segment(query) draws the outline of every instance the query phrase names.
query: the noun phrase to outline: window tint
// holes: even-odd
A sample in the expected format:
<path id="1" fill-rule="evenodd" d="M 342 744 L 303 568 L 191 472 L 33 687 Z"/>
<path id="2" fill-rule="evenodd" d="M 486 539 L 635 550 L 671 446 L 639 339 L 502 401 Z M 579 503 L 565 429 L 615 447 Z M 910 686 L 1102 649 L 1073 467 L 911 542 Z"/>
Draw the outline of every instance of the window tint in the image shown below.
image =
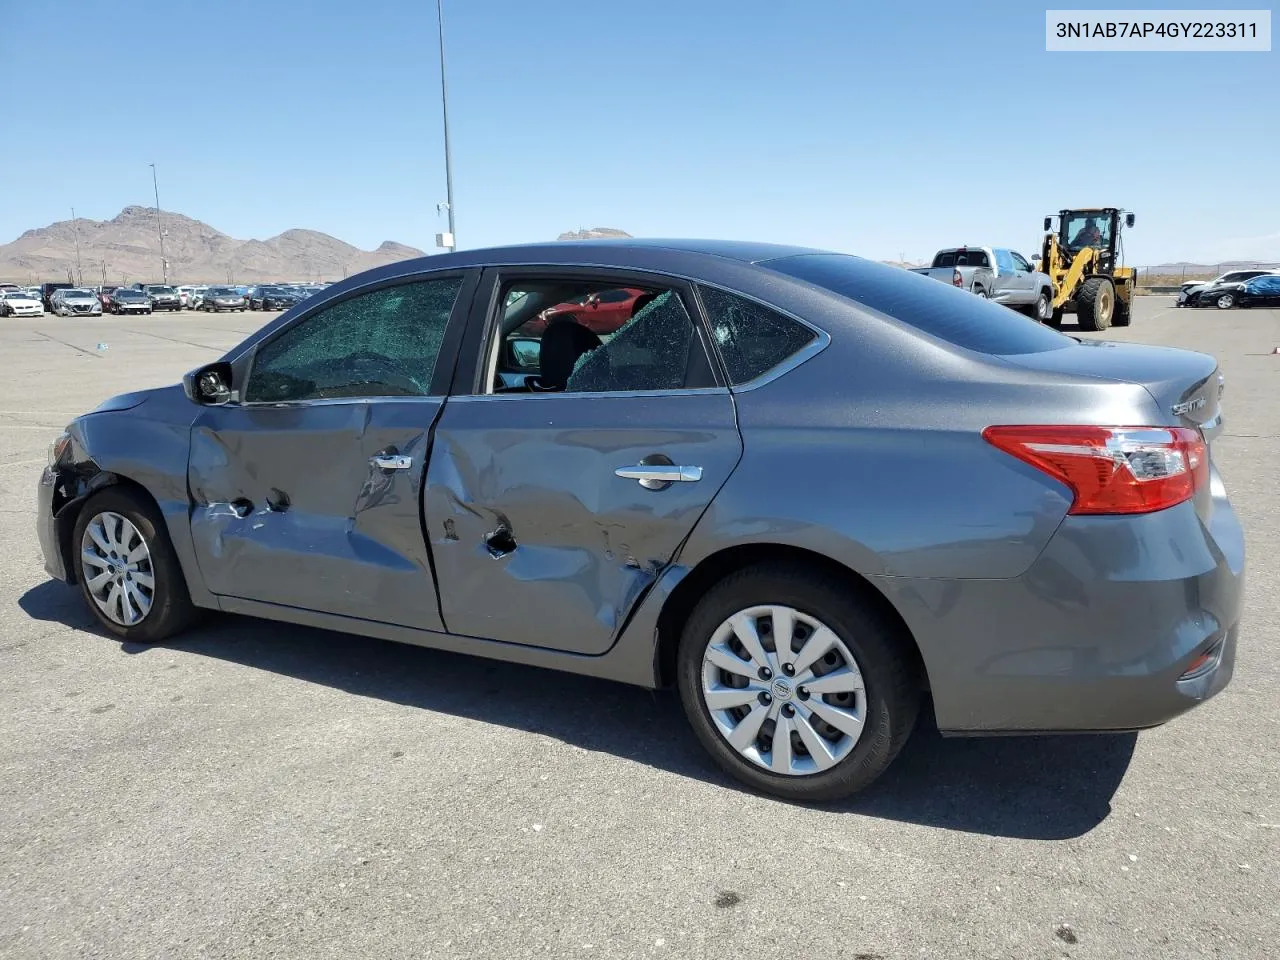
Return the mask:
<path id="1" fill-rule="evenodd" d="M 957 251 L 944 251 L 936 255 L 932 265 L 934 268 L 953 267 L 956 265 Z"/>
<path id="2" fill-rule="evenodd" d="M 1011 251 L 1010 254 L 1016 268 L 1026 272 L 1032 272 L 1032 268 L 1029 262 L 1020 254 L 1015 251 Z"/>
<path id="3" fill-rule="evenodd" d="M 1013 310 L 932 279 L 911 272 L 846 255 L 832 254 L 807 254 L 763 262 L 763 266 L 822 287 L 849 300 L 888 315 L 923 332 L 966 349 L 996 355 L 1023 354 L 1072 346 L 1074 341 Z"/>
<path id="4" fill-rule="evenodd" d="M 737 385 L 745 383 L 763 374 L 800 350 L 817 338 L 813 330 L 787 317 L 744 298 L 715 288 L 701 287 L 700 293 L 710 324 L 713 337 L 723 357 L 730 384 Z"/>
<path id="5" fill-rule="evenodd" d="M 567 381 L 566 392 L 601 392 L 667 390 L 684 388 L 691 347 L 701 349 L 694 335 L 693 324 L 679 297 L 671 290 L 659 292 L 650 302 L 640 307 L 605 343 L 580 357 Z"/>
<path id="6" fill-rule="evenodd" d="M 447 278 L 389 287 L 342 301 L 290 328 L 258 350 L 244 396 L 250 402 L 280 402 L 341 397 L 426 395 L 450 313 L 462 282 L 460 278 Z"/>

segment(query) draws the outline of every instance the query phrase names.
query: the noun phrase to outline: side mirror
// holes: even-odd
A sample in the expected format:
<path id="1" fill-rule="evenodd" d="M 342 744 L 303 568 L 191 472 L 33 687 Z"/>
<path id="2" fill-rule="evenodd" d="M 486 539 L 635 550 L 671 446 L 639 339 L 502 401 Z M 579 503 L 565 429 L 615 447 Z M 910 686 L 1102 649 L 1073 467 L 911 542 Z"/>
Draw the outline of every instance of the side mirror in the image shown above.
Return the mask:
<path id="1" fill-rule="evenodd" d="M 1043 221 L 1043 230 L 1046 232 L 1050 231 L 1052 223 L 1052 216 L 1046 216 Z"/>
<path id="2" fill-rule="evenodd" d="M 218 362 L 196 369 L 186 374 L 183 379 L 184 392 L 189 399 L 198 404 L 215 406 L 229 403 L 232 398 L 232 369 L 230 363 Z"/>
<path id="3" fill-rule="evenodd" d="M 1135 214 L 1131 212 L 1126 214 L 1125 221 L 1126 226 L 1130 228 L 1134 227 L 1135 223 Z"/>
<path id="4" fill-rule="evenodd" d="M 512 365 L 523 370 L 538 370 L 540 366 L 540 348 L 541 344 L 539 339 L 526 337 L 519 337 L 508 340 L 508 346 L 509 354 Z"/>

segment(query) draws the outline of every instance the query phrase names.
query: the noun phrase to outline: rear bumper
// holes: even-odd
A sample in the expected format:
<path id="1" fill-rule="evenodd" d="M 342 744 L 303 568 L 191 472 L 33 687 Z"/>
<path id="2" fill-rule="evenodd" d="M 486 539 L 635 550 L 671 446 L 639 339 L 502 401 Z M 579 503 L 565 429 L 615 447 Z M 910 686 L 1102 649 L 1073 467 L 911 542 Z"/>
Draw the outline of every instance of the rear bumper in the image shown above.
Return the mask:
<path id="1" fill-rule="evenodd" d="M 944 732 L 970 734 L 1132 730 L 1157 726 L 1211 698 L 1228 684 L 1233 672 L 1243 595 L 1244 544 L 1242 531 L 1215 472 L 1212 516 L 1203 523 L 1190 502 L 1142 517 L 1069 517 L 1025 575 L 1007 580 L 935 580 L 876 577 L 875 581 L 901 612 L 918 641 L 928 674 L 939 726 Z M 1213 656 L 1191 679 L 1181 679 L 1206 651 Z"/>

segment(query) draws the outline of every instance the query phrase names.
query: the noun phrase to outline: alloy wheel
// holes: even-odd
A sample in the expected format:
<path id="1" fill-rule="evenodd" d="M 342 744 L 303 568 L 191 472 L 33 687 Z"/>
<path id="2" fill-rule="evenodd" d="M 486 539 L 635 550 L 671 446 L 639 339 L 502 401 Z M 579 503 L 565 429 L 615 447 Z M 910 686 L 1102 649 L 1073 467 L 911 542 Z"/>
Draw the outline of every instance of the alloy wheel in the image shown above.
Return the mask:
<path id="1" fill-rule="evenodd" d="M 711 637 L 704 654 L 701 682 L 702 699 L 718 732 L 740 756 L 778 775 L 799 776 L 824 772 L 847 757 L 861 737 L 866 718 L 867 700 L 862 672 L 847 645 L 823 622 L 791 607 L 764 604 L 744 609 L 725 620 Z"/>
<path id="2" fill-rule="evenodd" d="M 123 626 L 133 626 L 145 619 L 152 607 L 155 595 L 155 576 L 148 545 L 137 527 L 121 514 L 108 511 L 94 516 L 85 529 L 81 544 L 82 571 L 87 592 L 101 612 L 112 621 Z"/>

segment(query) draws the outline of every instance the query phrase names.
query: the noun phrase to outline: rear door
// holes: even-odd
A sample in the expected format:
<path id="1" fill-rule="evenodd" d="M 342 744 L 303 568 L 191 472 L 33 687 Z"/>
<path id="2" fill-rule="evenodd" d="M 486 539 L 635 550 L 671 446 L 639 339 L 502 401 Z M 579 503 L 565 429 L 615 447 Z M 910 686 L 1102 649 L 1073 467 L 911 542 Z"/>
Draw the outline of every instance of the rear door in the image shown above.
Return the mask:
<path id="1" fill-rule="evenodd" d="M 253 350 L 238 402 L 203 409 L 192 427 L 188 480 L 192 498 L 191 531 L 203 578 L 213 594 L 428 629 L 442 628 L 421 521 L 421 499 L 431 428 L 441 409 L 475 277 L 454 273 L 423 276 L 356 290 L 275 331 Z"/>
<path id="2" fill-rule="evenodd" d="M 741 456 L 733 399 L 716 370 L 690 287 L 672 279 L 612 271 L 520 268 L 486 271 L 471 319 L 458 378 L 436 428 L 427 480 L 426 519 L 446 627 L 451 633 L 596 655 L 610 647 L 633 607 L 671 561 Z M 591 290 L 645 289 L 633 316 L 599 346 L 565 362 L 573 371 L 563 389 L 499 392 L 514 335 L 529 349 L 526 314 Z M 543 352 L 541 377 L 548 380 L 553 358 Z"/>

